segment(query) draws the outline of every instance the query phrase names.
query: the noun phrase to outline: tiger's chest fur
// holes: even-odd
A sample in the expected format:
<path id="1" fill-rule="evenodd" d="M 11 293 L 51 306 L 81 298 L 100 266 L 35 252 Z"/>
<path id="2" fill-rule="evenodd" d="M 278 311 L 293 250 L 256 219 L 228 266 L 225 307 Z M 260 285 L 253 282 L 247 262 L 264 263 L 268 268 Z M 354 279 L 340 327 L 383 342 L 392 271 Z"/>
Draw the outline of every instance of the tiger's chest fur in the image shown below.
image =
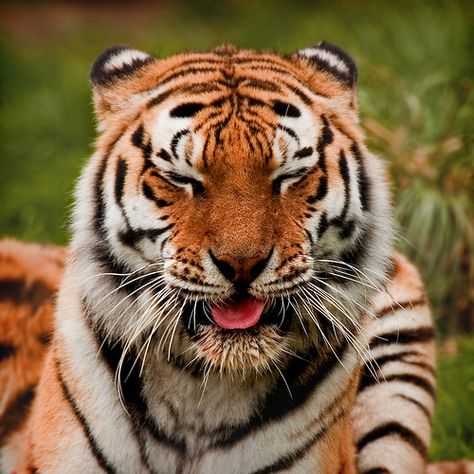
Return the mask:
<path id="1" fill-rule="evenodd" d="M 180 472 L 184 473 L 241 472 L 314 472 L 353 472 L 354 464 L 350 415 L 357 389 L 359 360 L 356 353 L 343 344 L 336 348 L 337 352 L 319 362 L 317 354 L 309 352 L 291 360 L 279 375 L 248 379 L 220 374 L 208 374 L 199 367 L 189 371 L 182 362 L 159 354 L 141 370 L 141 362 L 133 351 L 128 355 L 122 368 L 119 397 L 115 377 L 124 348 L 100 338 L 84 320 L 82 305 L 68 294 L 67 300 L 69 316 L 64 323 L 58 323 L 56 342 L 51 349 L 43 377 L 36 406 L 42 408 L 37 418 L 33 414 L 31 430 L 34 434 L 49 430 L 51 412 L 44 408 L 50 406 L 55 412 L 68 415 L 60 435 L 55 436 L 55 456 L 47 461 L 46 471 L 54 472 L 72 459 L 71 445 L 79 441 L 77 458 L 71 465 L 89 466 L 91 472 L 102 467 L 108 472 Z M 38 439 L 31 448 L 31 457 L 42 459 L 43 441 Z M 68 285 L 67 273 L 62 285 Z M 78 310 L 74 316 L 75 302 Z"/>
<path id="2" fill-rule="evenodd" d="M 323 42 L 289 57 L 225 47 L 206 53 L 189 53 L 161 60 L 123 46 L 104 52 L 91 71 L 100 135 L 96 149 L 78 184 L 70 251 L 57 302 L 54 336 L 42 373 L 16 466 L 17 472 L 199 473 L 348 472 L 418 472 L 424 471 L 434 397 L 433 332 L 422 286 L 414 268 L 392 249 L 392 217 L 384 166 L 366 150 L 358 122 L 355 64 L 341 49 Z"/>
<path id="3" fill-rule="evenodd" d="M 357 384 L 359 360 L 355 353 L 343 350 L 320 366 L 302 358 L 294 359 L 281 378 L 254 380 L 248 383 L 238 379 L 226 379 L 214 374 L 205 382 L 200 371 L 188 373 L 179 360 L 169 361 L 163 357 L 140 373 L 132 354 L 122 370 L 122 407 L 117 391 L 115 372 L 122 353 L 121 348 L 105 343 L 85 324 L 80 305 L 76 321 L 70 317 L 61 343 L 50 349 L 30 421 L 26 428 L 27 435 L 18 472 L 29 472 L 34 468 L 41 472 L 59 472 L 66 464 L 70 472 L 275 472 L 355 472 L 354 441 L 382 425 L 384 420 L 393 418 L 390 397 L 406 394 L 423 398 L 424 390 L 413 389 L 408 382 L 405 387 L 394 386 L 391 393 L 382 385 L 369 388 Z M 395 356 L 398 362 L 396 372 L 410 373 L 410 364 L 429 361 L 430 345 L 419 329 L 426 317 L 415 275 L 404 260 L 397 259 L 399 267 L 389 291 L 398 301 L 379 300 L 378 314 L 389 323 L 407 316 L 416 319 L 415 331 L 396 331 L 399 337 L 412 337 L 409 344 L 394 345 L 390 340 L 378 360 Z M 365 448 L 359 454 L 359 463 L 388 464 L 396 472 L 422 472 L 423 460 L 410 444 L 398 445 L 393 458 L 379 454 L 395 442 L 387 431 L 388 438 L 381 438 L 368 445 L 369 455 L 364 459 Z M 408 407 L 401 406 L 395 417 L 405 424 L 409 415 L 418 423 L 415 432 L 425 433 L 417 411 L 406 411 Z M 407 347 L 419 355 L 400 368 Z M 396 304 L 408 302 L 414 307 L 409 313 Z M 74 309 L 74 298 L 67 297 L 69 310 Z M 365 385 L 372 375 L 365 369 Z M 390 376 L 390 369 L 378 375 Z M 399 452 L 405 452 L 405 459 L 400 460 Z M 73 348 L 72 354 L 63 350 L 67 347 Z M 379 341 L 374 333 L 372 343 Z M 369 405 L 363 397 L 370 396 Z"/>

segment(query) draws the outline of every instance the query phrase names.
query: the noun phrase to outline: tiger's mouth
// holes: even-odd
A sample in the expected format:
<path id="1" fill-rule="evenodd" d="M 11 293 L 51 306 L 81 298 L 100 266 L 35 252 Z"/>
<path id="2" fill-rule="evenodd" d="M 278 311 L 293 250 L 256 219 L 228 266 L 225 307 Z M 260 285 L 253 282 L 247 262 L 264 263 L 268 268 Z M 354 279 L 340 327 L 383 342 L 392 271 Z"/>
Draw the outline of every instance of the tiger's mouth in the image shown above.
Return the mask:
<path id="1" fill-rule="evenodd" d="M 218 304 L 203 301 L 187 302 L 187 307 L 183 314 L 184 322 L 189 332 L 194 335 L 200 326 L 213 325 L 224 333 L 239 332 L 253 332 L 263 326 L 275 326 L 282 332 L 286 332 L 292 318 L 294 311 L 287 299 L 279 297 L 271 301 L 259 299 L 247 293 L 237 294 L 223 302 Z"/>
<path id="2" fill-rule="evenodd" d="M 259 321 L 265 309 L 266 302 L 258 299 L 250 295 L 244 295 L 243 297 L 233 298 L 219 305 L 211 305 L 211 310 L 212 318 L 217 325 L 223 329 L 229 330 L 240 329 L 247 329 L 256 325 Z"/>
<path id="3" fill-rule="evenodd" d="M 220 374 L 224 373 L 245 375 L 265 372 L 285 358 L 291 344 L 291 338 L 287 337 L 294 319 L 295 311 L 287 299 L 279 297 L 266 301 L 245 293 L 235 295 L 218 305 L 204 300 L 196 300 L 186 303 L 186 307 L 182 314 L 182 321 L 190 338 L 188 342 L 195 351 L 186 353 L 190 358 L 184 365 L 193 364 L 205 371 L 205 367 L 216 370 Z"/>

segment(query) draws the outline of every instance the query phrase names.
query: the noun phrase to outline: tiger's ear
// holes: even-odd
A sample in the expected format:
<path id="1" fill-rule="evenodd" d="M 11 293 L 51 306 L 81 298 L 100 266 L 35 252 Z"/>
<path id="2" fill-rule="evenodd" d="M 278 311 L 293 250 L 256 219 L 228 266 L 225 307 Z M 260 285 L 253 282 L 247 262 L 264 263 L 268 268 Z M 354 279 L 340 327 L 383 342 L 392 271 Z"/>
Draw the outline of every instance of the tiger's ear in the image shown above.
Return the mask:
<path id="1" fill-rule="evenodd" d="M 96 60 L 91 69 L 90 78 L 93 86 L 95 107 L 97 116 L 100 122 L 106 119 L 109 114 L 122 109 L 126 106 L 127 100 L 135 93 L 143 89 L 140 79 L 144 74 L 147 65 L 156 60 L 153 57 L 143 52 L 127 46 L 118 45 L 110 48 L 104 51 Z"/>
<path id="2" fill-rule="evenodd" d="M 316 69 L 324 71 L 330 74 L 336 79 L 351 89 L 355 89 L 357 84 L 358 74 L 357 66 L 351 57 L 344 51 L 340 48 L 325 41 L 322 41 L 315 46 L 303 49 L 298 51 L 296 55 L 306 57 Z"/>

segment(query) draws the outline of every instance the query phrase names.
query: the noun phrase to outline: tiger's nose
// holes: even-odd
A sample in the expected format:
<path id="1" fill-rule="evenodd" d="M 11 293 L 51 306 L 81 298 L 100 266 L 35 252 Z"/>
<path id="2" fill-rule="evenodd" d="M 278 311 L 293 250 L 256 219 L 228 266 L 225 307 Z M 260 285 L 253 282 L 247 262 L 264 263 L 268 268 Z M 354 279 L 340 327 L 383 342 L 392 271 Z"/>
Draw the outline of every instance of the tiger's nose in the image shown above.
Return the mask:
<path id="1" fill-rule="evenodd" d="M 266 266 L 271 257 L 273 250 L 265 254 L 264 252 L 257 252 L 252 258 L 238 258 L 227 254 L 217 257 L 210 250 L 209 253 L 213 262 L 226 279 L 233 283 L 237 287 L 246 287 L 260 275 Z"/>

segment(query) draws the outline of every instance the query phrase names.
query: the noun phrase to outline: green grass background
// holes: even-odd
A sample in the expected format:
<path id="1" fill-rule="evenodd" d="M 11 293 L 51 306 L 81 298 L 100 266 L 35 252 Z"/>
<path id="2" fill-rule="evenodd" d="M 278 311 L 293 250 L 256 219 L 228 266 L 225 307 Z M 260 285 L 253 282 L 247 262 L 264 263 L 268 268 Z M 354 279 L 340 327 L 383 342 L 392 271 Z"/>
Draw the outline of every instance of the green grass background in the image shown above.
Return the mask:
<path id="1" fill-rule="evenodd" d="M 471 1 L 379 1 L 239 0 L 135 2 L 91 3 L 59 2 L 2 2 L 0 13 L 1 104 L 0 111 L 0 234 L 22 239 L 65 244 L 68 239 L 68 218 L 75 180 L 91 152 L 95 136 L 88 76 L 90 65 L 102 50 L 114 44 L 129 44 L 161 57 L 186 49 L 202 49 L 229 42 L 241 47 L 268 48 L 288 53 L 325 39 L 346 49 L 360 66 L 359 92 L 362 123 L 371 148 L 389 162 L 400 229 L 399 246 L 415 260 L 424 273 L 440 336 L 454 335 L 474 329 L 473 301 L 474 247 L 473 217 L 474 55 L 474 9 Z M 434 425 L 434 439 L 430 454 L 432 459 L 474 458 L 474 336 L 457 338 L 457 351 L 439 358 L 439 399 Z"/>

